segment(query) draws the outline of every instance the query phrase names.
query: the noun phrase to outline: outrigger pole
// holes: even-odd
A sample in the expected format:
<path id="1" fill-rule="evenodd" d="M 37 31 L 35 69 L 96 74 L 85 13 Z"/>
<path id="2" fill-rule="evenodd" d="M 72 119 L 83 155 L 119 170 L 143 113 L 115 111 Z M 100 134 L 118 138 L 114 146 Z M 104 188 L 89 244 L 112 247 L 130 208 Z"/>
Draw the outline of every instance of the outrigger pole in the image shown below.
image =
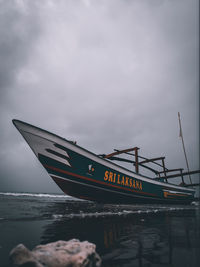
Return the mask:
<path id="1" fill-rule="evenodd" d="M 180 129 L 180 132 L 179 137 L 180 137 L 182 141 L 183 149 L 185 157 L 187 167 L 188 171 L 188 173 L 190 173 L 188 160 L 187 157 L 184 143 L 182 130 L 181 123 L 180 114 L 178 111 L 178 117 Z M 190 182 L 192 185 L 192 182 L 190 174 L 187 175 L 189 175 Z"/>

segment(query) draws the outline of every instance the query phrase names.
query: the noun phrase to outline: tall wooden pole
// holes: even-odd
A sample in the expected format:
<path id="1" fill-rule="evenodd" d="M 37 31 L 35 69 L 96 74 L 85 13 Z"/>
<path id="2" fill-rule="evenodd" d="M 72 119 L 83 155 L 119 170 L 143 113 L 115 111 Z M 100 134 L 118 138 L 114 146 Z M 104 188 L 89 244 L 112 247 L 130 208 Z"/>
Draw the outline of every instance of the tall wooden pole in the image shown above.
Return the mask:
<path id="1" fill-rule="evenodd" d="M 137 174 L 139 172 L 139 168 L 138 155 L 138 149 L 140 148 L 136 147 L 135 150 L 135 170 Z"/>
<path id="2" fill-rule="evenodd" d="M 187 157 L 184 143 L 182 130 L 181 123 L 180 114 L 178 111 L 178 117 L 179 121 L 180 131 L 179 137 L 181 137 L 183 148 L 184 153 L 187 167 L 188 171 L 189 172 L 190 172 L 189 169 L 189 165 Z M 189 173 L 189 178 L 192 185 L 192 182 L 190 174 Z"/>

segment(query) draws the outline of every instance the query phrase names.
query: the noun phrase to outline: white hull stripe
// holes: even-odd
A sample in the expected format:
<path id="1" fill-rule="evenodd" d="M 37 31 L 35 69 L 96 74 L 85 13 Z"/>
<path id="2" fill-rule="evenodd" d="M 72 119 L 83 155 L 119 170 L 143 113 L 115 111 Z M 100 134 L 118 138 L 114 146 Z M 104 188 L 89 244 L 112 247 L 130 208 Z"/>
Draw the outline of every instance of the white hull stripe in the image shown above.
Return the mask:
<path id="1" fill-rule="evenodd" d="M 38 157 L 38 154 L 44 155 L 48 157 L 56 160 L 71 167 L 71 166 L 68 160 L 60 157 L 48 151 L 55 151 L 56 153 L 68 158 L 69 158 L 69 156 L 67 152 L 59 148 L 58 148 L 54 145 L 55 143 L 50 140 L 45 139 L 45 142 L 41 142 L 42 137 L 36 135 L 23 131 L 22 130 L 22 134 L 27 142 L 31 147 L 36 156 Z"/>

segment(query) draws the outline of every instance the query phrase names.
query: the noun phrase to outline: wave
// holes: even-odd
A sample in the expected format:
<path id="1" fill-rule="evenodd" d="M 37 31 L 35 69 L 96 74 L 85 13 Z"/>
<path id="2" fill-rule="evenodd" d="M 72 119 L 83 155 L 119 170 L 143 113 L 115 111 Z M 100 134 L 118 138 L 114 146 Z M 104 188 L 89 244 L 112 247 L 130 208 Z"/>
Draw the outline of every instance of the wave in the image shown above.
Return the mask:
<path id="1" fill-rule="evenodd" d="M 160 208 L 156 209 L 154 208 L 150 209 L 146 209 L 140 210 L 142 209 L 136 210 L 121 210 L 117 212 L 113 211 L 91 212 L 82 212 L 78 213 L 62 214 L 55 214 L 51 215 L 52 218 L 57 220 L 66 219 L 75 219 L 94 218 L 98 218 L 121 217 L 125 218 L 126 217 L 130 217 L 134 215 L 139 215 L 156 214 L 156 213 L 161 214 L 168 212 L 169 213 L 174 213 L 192 210 L 193 209 L 194 211 L 194 206 L 193 208 L 189 207 L 175 207 L 177 208 L 163 207 L 165 208 Z"/>
<path id="2" fill-rule="evenodd" d="M 55 198 L 70 198 L 72 197 L 62 194 L 64 195 L 60 194 L 61 195 L 56 194 L 40 193 L 22 193 L 6 192 L 0 192 L 0 195 L 4 196 L 8 196 L 23 197 L 25 196 L 30 197 L 40 197 Z"/>

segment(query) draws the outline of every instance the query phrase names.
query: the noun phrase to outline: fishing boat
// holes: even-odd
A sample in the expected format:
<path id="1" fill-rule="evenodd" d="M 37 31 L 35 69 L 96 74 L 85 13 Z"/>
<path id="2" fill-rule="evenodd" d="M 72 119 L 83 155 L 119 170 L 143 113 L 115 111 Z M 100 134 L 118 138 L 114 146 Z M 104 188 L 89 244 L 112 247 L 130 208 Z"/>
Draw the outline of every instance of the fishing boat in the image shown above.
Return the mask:
<path id="1" fill-rule="evenodd" d="M 19 120 L 13 120 L 13 123 L 19 131 L 50 176 L 65 194 L 81 199 L 104 203 L 128 204 L 139 203 L 163 203 L 186 204 L 192 202 L 194 199 L 195 190 L 188 187 L 184 180 L 184 176 L 189 174 L 183 171 L 183 169 L 176 169 L 170 170 L 165 167 L 164 157 L 149 159 L 139 156 L 138 153 L 139 148 L 137 147 L 121 150 L 116 150 L 112 153 L 105 155 L 97 155 L 77 145 L 77 143 L 63 138 L 57 135 Z M 140 173 L 138 169 L 143 167 L 151 171 L 155 174 L 155 178 L 150 178 Z M 182 180 L 181 185 L 176 185 L 168 182 L 169 179 L 177 176 L 180 176 Z M 130 170 L 113 162 L 116 161 L 129 163 L 134 166 L 134 170 Z M 151 167 L 147 166 L 150 162 L 155 164 L 159 167 L 163 167 L 160 172 Z M 117 156 L 121 154 L 132 156 L 132 160 Z M 170 172 L 177 172 L 178 170 L 179 174 L 166 175 Z M 196 173 L 200 171 L 194 171 L 189 173 L 191 174 Z M 159 160 L 162 164 L 158 163 Z"/>

